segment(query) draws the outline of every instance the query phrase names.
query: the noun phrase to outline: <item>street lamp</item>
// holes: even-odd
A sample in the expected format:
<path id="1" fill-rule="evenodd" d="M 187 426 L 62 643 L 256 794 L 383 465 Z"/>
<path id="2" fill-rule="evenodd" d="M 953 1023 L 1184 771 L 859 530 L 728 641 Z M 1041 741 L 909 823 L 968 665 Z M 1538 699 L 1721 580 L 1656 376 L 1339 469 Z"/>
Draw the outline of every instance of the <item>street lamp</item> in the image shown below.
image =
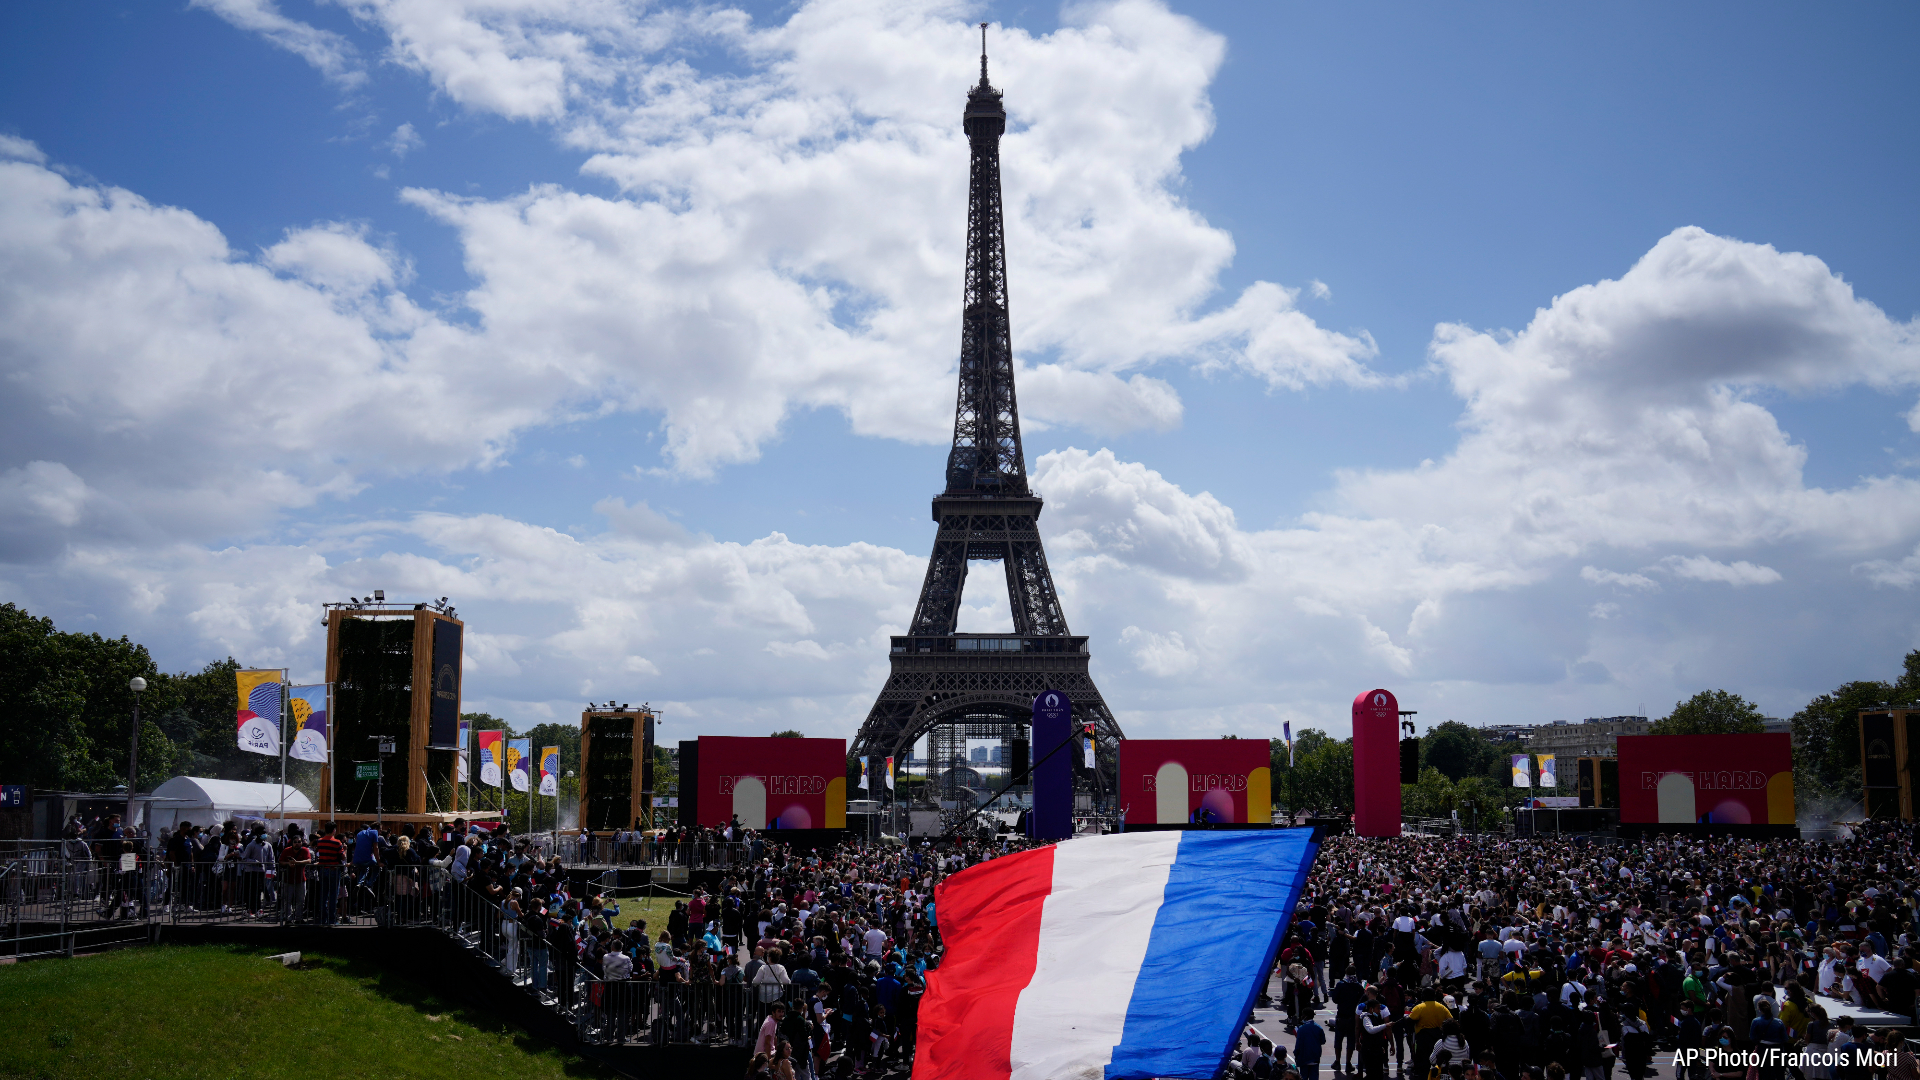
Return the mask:
<path id="1" fill-rule="evenodd" d="M 386 757 L 397 752 L 396 740 L 389 737 L 376 736 L 377 771 L 376 776 L 376 828 L 382 828 L 384 819 L 384 762 Z"/>
<path id="2" fill-rule="evenodd" d="M 129 688 L 135 696 L 132 718 L 132 727 L 127 788 L 127 808 L 124 821 L 126 831 L 131 832 L 134 821 L 134 800 L 137 787 L 137 763 L 140 727 L 139 696 L 148 686 L 144 677 L 136 676 L 129 680 Z"/>

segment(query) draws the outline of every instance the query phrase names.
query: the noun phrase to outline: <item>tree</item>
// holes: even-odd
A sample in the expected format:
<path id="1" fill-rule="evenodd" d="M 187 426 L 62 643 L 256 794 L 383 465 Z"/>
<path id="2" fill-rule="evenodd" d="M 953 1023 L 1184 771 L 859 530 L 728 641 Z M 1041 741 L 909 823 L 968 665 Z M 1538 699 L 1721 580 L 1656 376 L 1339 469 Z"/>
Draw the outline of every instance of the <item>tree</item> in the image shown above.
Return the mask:
<path id="1" fill-rule="evenodd" d="M 1896 682 L 1894 686 L 1895 701 L 1909 708 L 1920 703 L 1920 650 L 1912 650 L 1904 658 L 1903 673 Z"/>
<path id="2" fill-rule="evenodd" d="M 1423 763 L 1436 768 L 1450 780 L 1457 782 L 1466 777 L 1484 775 L 1489 764 L 1500 757 L 1499 753 L 1476 729 L 1456 721 L 1447 721 L 1433 728 L 1421 741 Z"/>
<path id="3" fill-rule="evenodd" d="M 1756 706 L 1737 695 L 1724 690 L 1701 691 L 1685 702 L 1678 702 L 1669 716 L 1653 722 L 1648 733 L 1658 735 L 1732 734 L 1762 733 L 1764 716 Z"/>
<path id="4" fill-rule="evenodd" d="M 1309 729 L 1296 738 L 1294 777 L 1287 784 L 1289 797 L 1297 787 L 1300 809 L 1351 810 L 1353 794 L 1353 761 L 1351 740 L 1335 741 L 1323 731 Z"/>
<path id="5" fill-rule="evenodd" d="M 490 730 L 502 730 L 507 732 L 507 737 L 514 737 L 512 725 L 506 720 L 485 712 L 460 713 L 459 720 L 468 722 L 471 731 Z"/>
<path id="6" fill-rule="evenodd" d="M 770 737 L 777 738 L 805 738 L 801 731 L 790 729 L 773 732 Z"/>
<path id="7" fill-rule="evenodd" d="M 127 685 L 135 675 L 147 679 L 150 688 L 142 697 L 142 787 L 169 776 L 178 752 L 164 731 L 153 721 L 178 705 L 180 689 L 176 681 L 162 677 L 147 650 L 124 637 L 112 641 L 97 634 L 60 633 L 50 619 L 36 618 L 11 603 L 0 605 L 0 780 L 43 788 L 103 791 L 125 782 L 132 731 L 134 695 Z"/>
<path id="8" fill-rule="evenodd" d="M 533 726 L 524 735 L 531 740 L 533 753 L 538 756 L 544 746 L 559 746 L 559 767 L 562 778 L 571 770 L 577 775 L 580 767 L 580 729 L 578 723 L 556 723 L 550 722 Z"/>
<path id="9" fill-rule="evenodd" d="M 1455 783 L 1453 794 L 1453 808 L 1459 810 L 1463 827 L 1486 829 L 1498 827 L 1506 820 L 1507 807 L 1513 801 L 1503 796 L 1502 790 L 1482 776 L 1468 776 Z"/>
<path id="10" fill-rule="evenodd" d="M 1859 711 L 1880 707 L 1894 698 L 1893 686 L 1880 681 L 1857 681 L 1844 684 L 1830 693 L 1817 696 L 1791 718 L 1794 748 L 1796 793 L 1811 797 L 1834 796 L 1854 800 L 1862 796 L 1858 728 Z"/>
<path id="11" fill-rule="evenodd" d="M 1317 752 L 1322 748 L 1335 742 L 1331 735 L 1320 729 L 1314 728 L 1306 728 L 1296 737 L 1295 742 L 1296 753 L 1303 756 Z"/>
<path id="12" fill-rule="evenodd" d="M 1858 713 L 1889 706 L 1910 708 L 1920 705 L 1920 649 L 1906 654 L 1903 674 L 1892 683 L 1870 680 L 1847 682 L 1830 693 L 1817 696 L 1791 718 L 1797 799 L 1835 798 L 1858 800 L 1862 795 L 1859 752 Z"/>
<path id="13" fill-rule="evenodd" d="M 1447 817 L 1454 808 L 1454 782 L 1436 767 L 1430 765 L 1421 770 L 1416 784 L 1402 784 L 1402 816 L 1423 817 Z"/>

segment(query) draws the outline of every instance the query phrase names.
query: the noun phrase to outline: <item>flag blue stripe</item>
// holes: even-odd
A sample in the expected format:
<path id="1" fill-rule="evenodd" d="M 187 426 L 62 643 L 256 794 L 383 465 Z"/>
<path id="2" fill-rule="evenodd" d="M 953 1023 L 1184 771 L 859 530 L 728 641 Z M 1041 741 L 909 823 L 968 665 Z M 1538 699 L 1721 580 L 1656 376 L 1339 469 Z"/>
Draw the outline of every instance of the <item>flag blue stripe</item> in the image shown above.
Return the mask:
<path id="1" fill-rule="evenodd" d="M 1271 968 L 1317 850 L 1310 828 L 1264 831 L 1194 831 L 1183 834 L 1127 1011 L 1122 1036 L 1104 1073 L 1107 1079 L 1214 1076 L 1222 1067 Z"/>

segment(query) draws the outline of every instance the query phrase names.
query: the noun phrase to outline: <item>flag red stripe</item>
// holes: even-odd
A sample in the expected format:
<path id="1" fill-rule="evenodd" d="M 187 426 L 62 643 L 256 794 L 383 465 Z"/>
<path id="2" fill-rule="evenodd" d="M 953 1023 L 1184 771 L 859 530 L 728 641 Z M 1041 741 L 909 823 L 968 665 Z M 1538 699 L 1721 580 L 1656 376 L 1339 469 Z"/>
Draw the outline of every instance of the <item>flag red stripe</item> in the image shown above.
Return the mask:
<path id="1" fill-rule="evenodd" d="M 1009 1076 L 1013 1019 L 1018 998 L 1035 973 L 1043 904 L 1051 892 L 1054 848 L 1045 847 L 996 859 L 968 869 L 944 882 L 936 892 L 935 915 L 945 948 L 940 967 L 928 974 L 928 988 L 919 1009 L 918 1046 L 912 1080 L 1000 1080 Z"/>

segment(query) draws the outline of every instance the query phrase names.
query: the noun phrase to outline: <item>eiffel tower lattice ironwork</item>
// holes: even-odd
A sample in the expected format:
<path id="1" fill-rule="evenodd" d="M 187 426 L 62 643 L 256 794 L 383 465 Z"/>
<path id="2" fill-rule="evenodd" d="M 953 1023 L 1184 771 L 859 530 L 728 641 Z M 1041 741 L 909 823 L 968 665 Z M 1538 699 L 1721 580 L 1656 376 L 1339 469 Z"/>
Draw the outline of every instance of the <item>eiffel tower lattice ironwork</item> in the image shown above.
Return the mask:
<path id="1" fill-rule="evenodd" d="M 973 736 L 1002 737 L 1031 720 L 1031 702 L 1044 689 L 1064 690 L 1073 701 L 1075 724 L 1094 723 L 1105 790 L 1111 792 L 1115 749 L 1122 732 L 1090 676 L 1087 637 L 1072 635 L 1060 605 L 1037 526 L 1044 500 L 1029 489 L 1021 443 L 1009 323 L 998 145 L 1007 123 L 1001 92 L 989 85 L 983 27 L 981 79 L 968 96 L 963 126 L 971 146 L 968 236 L 955 426 L 944 491 L 931 501 L 938 532 L 908 634 L 891 638 L 891 674 L 853 743 L 852 756 L 892 756 L 900 761 L 917 740 L 938 728 L 961 728 Z M 1011 634 L 961 634 L 955 628 L 970 561 L 999 561 L 1004 570 L 1014 625 Z M 1034 746 L 1035 758 L 1054 748 Z"/>

